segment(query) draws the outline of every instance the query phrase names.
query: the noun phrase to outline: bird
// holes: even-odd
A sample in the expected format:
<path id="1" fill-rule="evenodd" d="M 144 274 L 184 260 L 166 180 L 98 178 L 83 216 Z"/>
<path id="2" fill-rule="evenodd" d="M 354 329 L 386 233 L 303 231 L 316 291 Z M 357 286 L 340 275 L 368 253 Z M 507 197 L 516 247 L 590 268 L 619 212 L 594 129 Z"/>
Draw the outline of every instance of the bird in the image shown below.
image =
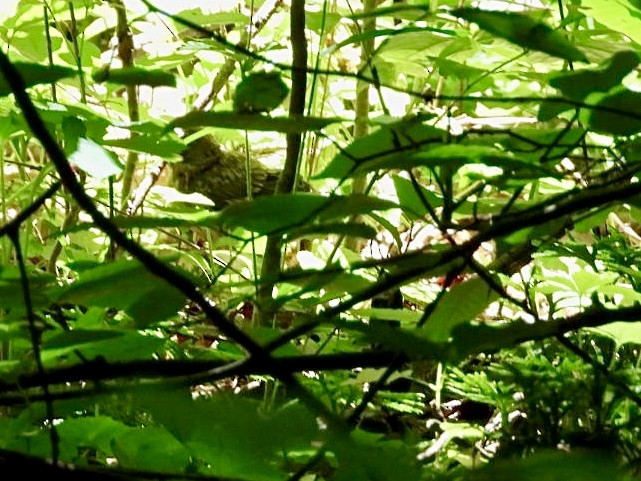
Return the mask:
<path id="1" fill-rule="evenodd" d="M 213 201 L 216 209 L 222 209 L 231 204 L 248 198 L 247 189 L 247 178 L 246 174 L 247 162 L 243 154 L 226 150 L 221 145 L 212 135 L 205 135 L 190 143 L 182 153 L 182 161 L 170 164 L 170 184 L 177 190 L 185 194 L 198 193 L 204 195 Z M 251 191 L 252 197 L 274 194 L 280 174 L 278 170 L 270 169 L 255 159 L 251 159 L 250 163 L 251 183 Z M 309 185 L 301 179 L 297 186 L 297 190 L 309 191 Z"/>

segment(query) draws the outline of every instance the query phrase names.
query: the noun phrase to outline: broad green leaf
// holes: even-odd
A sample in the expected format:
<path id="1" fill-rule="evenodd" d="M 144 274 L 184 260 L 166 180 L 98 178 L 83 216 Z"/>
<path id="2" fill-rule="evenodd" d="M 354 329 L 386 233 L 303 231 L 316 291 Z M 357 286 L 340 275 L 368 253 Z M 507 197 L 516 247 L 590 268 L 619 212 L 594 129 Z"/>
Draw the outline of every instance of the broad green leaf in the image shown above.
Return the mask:
<path id="1" fill-rule="evenodd" d="M 431 207 L 433 212 L 443 204 L 443 199 L 436 193 L 420 185 L 416 186 L 410 180 L 400 176 L 394 176 L 393 180 L 399 202 L 405 212 L 413 218 L 420 219 L 429 216 L 430 212 L 429 208 Z"/>
<path id="2" fill-rule="evenodd" d="M 176 87 L 176 79 L 173 74 L 164 70 L 150 69 L 138 68 L 140 67 L 116 68 L 106 67 L 95 72 L 91 75 L 94 81 L 100 83 L 105 82 L 124 85 L 147 85 L 153 87 L 167 86 L 172 87 Z"/>
<path id="3" fill-rule="evenodd" d="M 341 235 L 351 237 L 357 237 L 365 239 L 372 239 L 376 237 L 377 233 L 376 229 L 368 225 L 360 223 L 332 223 L 314 224 L 303 226 L 299 228 L 291 229 L 288 233 L 288 238 L 293 239 L 308 236 L 319 236 L 323 238 L 331 234 Z"/>
<path id="4" fill-rule="evenodd" d="M 562 113 L 566 111 L 576 109 L 576 105 L 572 103 L 561 101 L 557 99 L 553 100 L 547 99 L 543 99 L 539 105 L 537 116 L 537 120 L 541 122 L 549 121 L 555 119 Z"/>
<path id="5" fill-rule="evenodd" d="M 136 216 L 132 217 L 126 216 L 122 216 L 114 217 L 112 220 L 115 225 L 123 229 L 137 229 L 178 228 L 182 227 L 186 228 L 198 226 L 210 227 L 217 226 L 218 213 L 203 211 L 194 211 L 196 212 L 175 213 L 170 216 L 156 217 Z M 68 229 L 62 230 L 56 234 L 60 235 L 89 230 L 95 227 L 93 223 L 89 222 L 81 222 Z M 213 207 L 213 203 L 207 204 Z M 187 194 L 190 196 L 194 194 Z"/>
<path id="6" fill-rule="evenodd" d="M 76 150 L 69 155 L 69 161 L 93 177 L 99 180 L 104 179 L 119 174 L 123 168 L 113 155 L 108 152 L 93 140 L 85 138 L 79 138 Z"/>
<path id="7" fill-rule="evenodd" d="M 168 128 L 178 127 L 189 128 L 206 126 L 224 128 L 288 133 L 292 134 L 320 130 L 333 123 L 342 122 L 343 120 L 334 118 L 302 117 L 270 117 L 263 115 L 229 112 L 207 112 L 195 111 L 176 119 L 169 124 Z"/>
<path id="8" fill-rule="evenodd" d="M 516 44 L 526 49 L 537 50 L 566 60 L 588 62 L 584 54 L 571 43 L 566 37 L 566 33 L 561 30 L 555 30 L 546 24 L 533 19 L 524 14 L 498 11 L 486 11 L 475 8 L 462 8 L 449 11 L 452 15 L 477 24 L 481 29 Z"/>
<path id="9" fill-rule="evenodd" d="M 422 316 L 422 312 L 403 309 L 379 308 L 369 308 L 367 309 L 355 309 L 350 311 L 352 314 L 360 316 L 369 317 L 393 321 L 394 320 L 399 321 L 404 325 L 415 325 Z"/>
<path id="10" fill-rule="evenodd" d="M 441 76 L 448 77 L 455 77 L 462 80 L 473 81 L 488 74 L 487 71 L 483 69 L 469 66 L 463 63 L 457 62 L 447 58 L 441 58 L 435 57 L 433 61 Z"/>
<path id="11" fill-rule="evenodd" d="M 588 16 L 593 18 L 613 31 L 620 32 L 624 34 L 636 43 L 641 45 L 641 9 L 639 5 L 635 5 L 631 0 L 581 0 L 580 9 Z"/>
<path id="12" fill-rule="evenodd" d="M 79 329 L 45 336 L 42 348 L 42 359 L 45 364 L 57 365 L 62 362 L 75 364 L 89 360 L 104 359 L 108 362 L 122 362 L 132 360 L 150 359 L 164 345 L 165 340 L 157 337 L 142 335 L 136 331 L 126 330 L 83 330 Z"/>
<path id="13" fill-rule="evenodd" d="M 289 92 L 289 88 L 282 79 L 278 72 L 258 72 L 247 75 L 236 87 L 233 97 L 233 104 L 235 112 L 244 113 L 257 113 L 270 112 L 279 106 L 284 100 Z"/>
<path id="14" fill-rule="evenodd" d="M 305 27 L 313 31 L 318 34 L 326 34 L 334 29 L 336 25 L 340 23 L 343 17 L 340 13 L 319 10 L 317 11 L 309 9 L 306 9 L 305 14 L 306 23 Z"/>
<path id="15" fill-rule="evenodd" d="M 280 194 L 276 195 L 259 197 L 251 200 L 233 204 L 223 210 L 220 215 L 219 222 L 225 227 L 240 227 L 261 234 L 267 234 L 284 231 L 295 228 L 302 228 L 315 218 L 325 221 L 380 210 L 385 210 L 399 206 L 392 202 L 364 195 L 336 196 L 330 197 L 314 194 Z"/>
<path id="16" fill-rule="evenodd" d="M 568 98 L 580 100 L 594 92 L 605 92 L 619 85 L 625 76 L 631 72 L 640 62 L 640 58 L 638 53 L 630 50 L 624 50 L 616 53 L 607 63 L 605 67 L 598 70 L 583 70 L 568 74 L 556 75 L 549 80 L 549 84 L 554 87 L 559 89 Z"/>
<path id="17" fill-rule="evenodd" d="M 346 196 L 331 196 L 323 207 L 319 212 L 319 219 L 324 220 L 328 220 L 356 215 L 367 214 L 371 212 L 387 210 L 400 207 L 397 204 L 391 201 L 374 197 L 369 195 L 359 194 L 353 194 Z"/>
<path id="18" fill-rule="evenodd" d="M 185 296 L 176 288 L 152 274 L 142 265 L 136 261 L 124 260 L 98 266 L 80 273 L 79 278 L 68 286 L 60 289 L 56 296 L 57 303 L 69 303 L 77 305 L 109 307 L 123 310 L 129 314 L 139 326 L 145 326 L 166 319 L 175 314 L 184 304 Z"/>
<path id="19" fill-rule="evenodd" d="M 85 449 L 95 449 L 99 457 L 102 456 L 113 456 L 113 443 L 114 439 L 133 429 L 122 422 L 118 421 L 106 416 L 89 416 L 85 417 L 71 418 L 65 420 L 56 427 L 57 432 L 60 438 L 60 446 L 62 450 L 61 456 L 63 460 L 70 462 L 74 461 L 78 455 L 77 450 L 81 446 Z"/>
<path id="20" fill-rule="evenodd" d="M 511 177 L 524 175 L 537 177 L 550 173 L 543 167 L 517 158 L 510 152 L 506 152 L 489 146 L 468 144 L 443 144 L 430 147 L 422 151 L 414 153 L 408 153 L 404 159 L 389 157 L 374 160 L 358 166 L 354 172 L 354 176 L 382 169 L 403 169 L 410 170 L 420 166 L 436 167 L 445 166 L 450 166 L 456 169 L 468 163 L 477 163 L 501 168 L 505 174 L 509 174 Z"/>
<path id="21" fill-rule="evenodd" d="M 328 49 L 326 53 L 332 53 L 341 48 L 347 45 L 354 44 L 359 44 L 366 40 L 381 37 L 388 39 L 398 35 L 405 35 L 412 32 L 436 32 L 443 35 L 453 36 L 457 35 L 455 31 L 428 27 L 406 27 L 401 30 L 395 29 L 381 29 L 363 33 L 356 34 L 334 45 Z"/>
<path id="22" fill-rule="evenodd" d="M 338 462 L 338 466 L 332 479 L 336 481 L 397 481 L 401 480 L 408 481 L 418 481 L 421 477 L 421 472 L 414 453 L 400 440 L 386 440 L 379 434 L 370 433 L 360 430 L 355 430 L 350 435 L 351 439 L 332 442 L 330 448 L 335 454 Z"/>
<path id="23" fill-rule="evenodd" d="M 186 147 L 182 141 L 168 139 L 164 140 L 155 135 L 149 136 L 135 136 L 131 138 L 103 140 L 100 144 L 112 147 L 116 147 L 149 154 L 167 158 L 180 154 Z"/>
<path id="24" fill-rule="evenodd" d="M 422 5 L 396 4 L 392 6 L 380 7 L 370 11 L 357 12 L 347 17 L 355 20 L 360 19 L 374 17 L 389 17 L 400 18 L 410 20 L 416 20 L 423 19 L 431 13 L 431 8 L 429 4 Z"/>
<path id="25" fill-rule="evenodd" d="M 16 309 L 22 312 L 25 307 L 25 301 L 20 272 L 17 267 L 11 266 L 0 266 L 0 308 L 5 309 Z M 30 291 L 30 295 L 33 306 L 37 308 L 45 307 L 52 302 L 46 291 L 47 287 L 53 285 L 54 280 L 51 276 L 42 274 L 38 275 L 32 274 L 28 274 L 28 283 Z"/>
<path id="26" fill-rule="evenodd" d="M 428 338 L 424 331 L 413 329 L 403 329 L 392 326 L 385 322 L 376 322 L 370 324 L 369 328 L 362 329 L 365 337 L 370 343 L 381 346 L 386 350 L 407 356 L 413 359 L 445 359 L 445 353 L 444 343 L 438 343 Z"/>
<path id="27" fill-rule="evenodd" d="M 269 481 L 282 479 L 283 475 L 277 468 L 289 453 L 310 448 L 310 443 L 319 435 L 315 417 L 298 403 L 293 402 L 266 412 L 262 408 L 262 403 L 253 399 L 229 394 L 220 394 L 209 398 L 193 400 L 188 392 L 182 393 L 165 389 L 159 391 L 151 389 L 139 395 L 139 402 L 180 441 L 184 442 L 195 458 L 207 464 L 206 474 L 236 479 L 245 479 L 255 481 Z"/>
<path id="28" fill-rule="evenodd" d="M 183 473 L 190 462 L 191 454 L 188 449 L 173 436 L 162 427 L 148 427 L 128 430 L 116 437 L 113 443 L 113 450 L 121 467 L 132 469 L 168 473 Z"/>
<path id="29" fill-rule="evenodd" d="M 632 344 L 641 345 L 641 325 L 637 322 L 614 322 L 595 328 L 590 328 L 589 330 L 599 335 L 607 337 L 615 341 L 618 346 L 621 346 L 625 344 Z"/>
<path id="30" fill-rule="evenodd" d="M 211 13 L 205 13 L 199 8 L 193 8 L 195 9 L 181 11 L 180 14 L 181 18 L 196 24 L 211 26 L 233 24 L 246 24 L 251 21 L 247 16 L 237 11 L 223 11 Z"/>
<path id="31" fill-rule="evenodd" d="M 440 129 L 415 122 L 400 122 L 390 127 L 384 127 L 371 134 L 356 140 L 352 143 L 342 152 L 332 159 L 325 169 L 314 177 L 319 179 L 330 178 L 343 178 L 353 175 L 369 172 L 377 169 L 376 165 L 383 165 L 387 168 L 405 168 L 408 155 L 414 153 L 426 145 L 439 143 L 447 138 L 446 133 Z"/>
<path id="32" fill-rule="evenodd" d="M 36 63 L 20 63 L 16 62 L 14 65 L 20 74 L 24 82 L 26 87 L 30 87 L 41 84 L 58 82 L 61 79 L 73 77 L 78 73 L 74 70 L 66 67 L 56 66 L 49 66 Z M 0 96 L 4 96 L 9 95 L 12 91 L 3 74 L 0 71 Z"/>
<path id="33" fill-rule="evenodd" d="M 577 449 L 567 452 L 562 450 L 546 451 L 537 451 L 525 458 L 502 459 L 494 460 L 482 469 L 469 471 L 463 479 L 473 481 L 540 481 L 544 480 L 583 481 L 601 481 L 605 480 L 620 481 L 631 479 L 617 466 L 617 461 L 610 451 L 588 450 Z"/>
<path id="34" fill-rule="evenodd" d="M 641 92 L 632 91 L 624 87 L 614 89 L 607 94 L 594 93 L 587 96 L 585 100 L 587 105 L 592 105 L 597 108 L 581 108 L 580 119 L 588 129 L 600 133 L 616 135 L 631 135 L 641 132 Z"/>
<path id="35" fill-rule="evenodd" d="M 475 277 L 453 287 L 443 295 L 425 324 L 424 329 L 429 339 L 436 342 L 447 342 L 452 334 L 452 330 L 459 325 L 471 322 L 477 318 L 489 304 L 498 298 L 498 294 L 490 288 L 488 284 L 481 278 Z"/>

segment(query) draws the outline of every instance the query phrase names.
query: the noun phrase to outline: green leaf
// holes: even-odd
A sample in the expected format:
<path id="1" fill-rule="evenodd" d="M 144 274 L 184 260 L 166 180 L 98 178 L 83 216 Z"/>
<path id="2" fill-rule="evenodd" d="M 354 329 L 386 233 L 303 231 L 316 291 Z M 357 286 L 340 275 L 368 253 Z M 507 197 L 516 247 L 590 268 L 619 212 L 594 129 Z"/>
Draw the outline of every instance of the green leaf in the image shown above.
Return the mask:
<path id="1" fill-rule="evenodd" d="M 178 140 L 166 139 L 161 139 L 156 135 L 141 135 L 123 139 L 113 139 L 100 141 L 102 145 L 126 149 L 167 158 L 180 154 L 186 147 L 184 143 Z"/>
<path id="2" fill-rule="evenodd" d="M 190 10 L 185 10 L 180 12 L 180 18 L 199 25 L 208 26 L 212 26 L 232 24 L 246 24 L 250 22 L 250 18 L 240 12 L 234 11 L 225 11 L 210 13 L 204 13 L 201 8 L 195 8 Z"/>
<path id="3" fill-rule="evenodd" d="M 197 127 L 206 126 L 222 128 L 275 132 L 279 132 L 291 134 L 320 130 L 333 123 L 342 122 L 341 119 L 334 118 L 302 117 L 270 117 L 262 115 L 252 115 L 244 113 L 228 112 L 207 112 L 195 111 L 176 119 L 169 124 L 168 128 L 178 127 L 187 129 Z"/>
<path id="4" fill-rule="evenodd" d="M 401 122 L 389 127 L 384 127 L 373 133 L 358 139 L 350 144 L 347 148 L 331 160 L 324 170 L 314 177 L 319 179 L 332 178 L 343 178 L 376 170 L 381 164 L 387 168 L 406 168 L 408 155 L 417 151 L 423 146 L 430 144 L 439 143 L 446 138 L 446 133 L 440 129 L 415 122 Z"/>
<path id="5" fill-rule="evenodd" d="M 244 113 L 254 113 L 269 112 L 273 110 L 281 104 L 289 93 L 289 89 L 278 72 L 257 72 L 249 75 L 242 80 L 236 87 L 233 97 L 233 104 L 235 112 Z"/>
<path id="6" fill-rule="evenodd" d="M 166 430 L 160 427 L 145 427 L 147 428 L 132 429 L 124 432 L 115 438 L 113 445 L 113 450 L 121 467 L 132 469 L 168 473 L 183 473 L 190 462 L 190 453 L 188 449 Z"/>
<path id="7" fill-rule="evenodd" d="M 25 301 L 20 272 L 17 267 L 11 266 L 0 266 L 0 308 L 7 309 L 16 309 L 22 312 L 25 307 L 24 301 Z M 38 274 L 28 274 L 28 282 L 30 293 L 31 301 L 34 307 L 45 307 L 52 302 L 46 291 L 46 288 L 54 283 L 53 277 L 48 275 Z"/>
<path id="8" fill-rule="evenodd" d="M 629 50 L 624 51 L 616 52 L 613 57 L 609 60 L 604 68 L 597 70 L 582 70 L 574 73 L 557 75 L 553 77 L 549 80 L 549 84 L 554 87 L 559 89 L 565 96 L 571 99 L 581 100 L 591 93 L 596 92 L 605 92 L 619 85 L 625 76 L 631 72 L 640 62 L 639 53 Z"/>
<path id="9" fill-rule="evenodd" d="M 561 30 L 555 30 L 546 24 L 533 19 L 524 14 L 496 11 L 486 11 L 474 8 L 462 8 L 449 11 L 452 15 L 477 24 L 481 29 L 518 45 L 526 49 L 536 50 L 570 61 L 576 61 L 589 62 L 584 54 L 573 45 L 566 37 L 566 33 Z"/>
<path id="10" fill-rule="evenodd" d="M 419 32 L 423 33 L 429 31 L 448 36 L 456 36 L 456 32 L 452 30 L 447 30 L 429 27 L 406 27 L 401 30 L 395 29 L 381 29 L 363 33 L 356 34 L 334 45 L 327 50 L 327 54 L 332 53 L 341 48 L 347 45 L 354 44 L 359 44 L 366 40 L 385 36 L 386 40 L 398 35 L 405 35 L 412 32 Z"/>
<path id="11" fill-rule="evenodd" d="M 150 69 L 135 67 L 120 68 L 116 69 L 110 67 L 106 67 L 93 73 L 92 77 L 95 82 L 101 83 L 105 82 L 124 85 L 147 85 L 153 87 L 167 86 L 172 87 L 176 87 L 176 80 L 173 74 L 164 70 Z"/>
<path id="12" fill-rule="evenodd" d="M 84 449 L 91 448 L 97 450 L 98 457 L 105 456 L 113 456 L 112 444 L 114 439 L 133 429 L 123 423 L 106 416 L 92 416 L 90 417 L 70 418 L 65 420 L 56 427 L 60 440 L 60 446 L 63 450 L 62 455 L 62 459 L 71 463 L 78 455 L 77 450 L 81 445 Z"/>
<path id="13" fill-rule="evenodd" d="M 349 237 L 357 237 L 367 239 L 372 239 L 376 237 L 377 231 L 371 226 L 360 223 L 325 223 L 321 224 L 312 224 L 289 230 L 287 238 L 292 239 L 310 236 L 320 236 L 323 238 L 330 234 L 342 235 Z"/>
<path id="14" fill-rule="evenodd" d="M 365 214 L 376 211 L 382 211 L 400 207 L 397 204 L 391 201 L 374 197 L 369 195 L 359 194 L 354 194 L 346 196 L 336 196 L 326 197 L 327 201 L 323 208 L 319 213 L 319 219 L 323 220 L 327 220 Z"/>
<path id="15" fill-rule="evenodd" d="M 185 296 L 176 288 L 152 274 L 139 262 L 131 260 L 123 260 L 102 265 L 80 273 L 78 280 L 60 290 L 56 297 L 58 303 L 69 303 L 77 305 L 109 307 L 123 310 L 133 317 L 138 326 L 145 326 L 166 319 L 175 314 L 184 304 Z"/>
<path id="16" fill-rule="evenodd" d="M 258 197 L 249 201 L 239 202 L 226 207 L 220 214 L 219 222 L 225 227 L 240 227 L 264 235 L 283 231 L 308 225 L 312 219 L 317 218 L 323 221 L 398 207 L 395 203 L 365 195 L 338 196 L 328 197 L 316 194 L 279 194 L 277 195 Z"/>
<path id="17" fill-rule="evenodd" d="M 26 87 L 47 83 L 54 83 L 64 78 L 74 77 L 78 72 L 67 67 L 42 65 L 37 63 L 21 63 L 17 62 L 13 64 L 20 74 L 24 82 Z M 0 96 L 11 95 L 12 91 L 3 74 L 0 71 Z"/>
<path id="18" fill-rule="evenodd" d="M 422 312 L 405 309 L 377 308 L 369 308 L 367 309 L 355 309 L 350 311 L 352 314 L 360 316 L 377 318 L 392 321 L 398 321 L 405 325 L 414 325 L 419 321 L 422 316 Z"/>
<path id="19" fill-rule="evenodd" d="M 150 359 L 165 343 L 164 339 L 143 335 L 137 332 L 129 330 L 91 330 L 75 329 L 59 333 L 47 334 L 44 338 L 42 349 L 42 359 L 44 363 L 56 365 L 62 362 L 79 363 L 89 360 L 103 359 L 109 362 L 121 362 L 132 360 Z"/>
<path id="20" fill-rule="evenodd" d="M 338 467 L 332 479 L 336 481 L 418 481 L 421 477 L 421 471 L 411 450 L 400 441 L 393 441 L 385 440 L 379 435 L 355 429 L 350 435 L 351 439 L 344 441 L 336 441 L 331 444 L 331 449 L 336 455 L 338 462 Z"/>
<path id="21" fill-rule="evenodd" d="M 507 174 L 520 176 L 527 175 L 536 177 L 548 174 L 548 170 L 541 166 L 517 158 L 510 152 L 506 152 L 490 146 L 467 144 L 446 144 L 431 147 L 419 152 L 409 154 L 403 159 L 388 157 L 381 158 L 358 166 L 354 171 L 354 175 L 361 174 L 383 169 L 403 169 L 410 170 L 420 166 L 436 167 L 447 166 L 457 168 L 470 163 L 479 163 L 489 166 L 499 167 Z"/>
<path id="22" fill-rule="evenodd" d="M 69 161 L 93 177 L 99 180 L 107 178 L 119 174 L 123 168 L 119 163 L 114 156 L 92 140 L 85 138 L 79 138 L 76 149 L 69 157 Z"/>
<path id="23" fill-rule="evenodd" d="M 443 203 L 442 197 L 420 185 L 417 186 L 419 191 L 410 180 L 397 175 L 393 176 L 393 180 L 397 196 L 400 204 L 405 212 L 415 219 L 420 219 L 430 214 L 428 208 L 426 208 L 425 203 L 433 209 L 441 207 Z"/>
<path id="24" fill-rule="evenodd" d="M 175 436 L 189 448 L 195 458 L 207 465 L 203 474 L 229 478 L 262 481 L 283 480 L 283 474 L 277 468 L 292 451 L 309 449 L 311 440 L 318 436 L 318 429 L 315 417 L 300 403 L 292 402 L 265 412 L 260 401 L 230 394 L 218 394 L 208 398 L 193 400 L 189 394 L 170 391 L 166 389 L 141 392 L 140 400 L 145 408 Z"/>
<path id="25" fill-rule="evenodd" d="M 595 19 L 601 24 L 614 31 L 622 33 L 638 44 L 641 44 L 641 10 L 633 5 L 632 0 L 581 0 L 580 8 L 587 15 Z"/>
<path id="26" fill-rule="evenodd" d="M 448 342 L 454 328 L 458 325 L 468 323 L 476 319 L 491 302 L 498 298 L 498 294 L 490 288 L 482 278 L 475 277 L 453 287 L 445 293 L 428 319 L 424 327 L 430 340 L 437 342 Z"/>
<path id="27" fill-rule="evenodd" d="M 599 335 L 607 337 L 615 341 L 618 346 L 621 346 L 625 344 L 632 344 L 641 345 L 641 326 L 639 323 L 621 322 L 613 322 L 597 328 L 590 328 L 589 330 Z"/>
<path id="28" fill-rule="evenodd" d="M 391 326 L 388 322 L 376 322 L 370 324 L 369 328 L 365 328 L 363 333 L 370 343 L 380 345 L 386 350 L 407 356 L 413 359 L 443 359 L 445 355 L 444 344 L 438 343 L 428 338 L 425 333 L 414 329 L 403 329 Z"/>
<path id="29" fill-rule="evenodd" d="M 598 108 L 582 108 L 580 114 L 580 119 L 586 127 L 595 132 L 616 135 L 631 135 L 641 132 L 641 92 L 631 91 L 624 87 L 619 87 L 606 94 L 600 93 L 590 94 L 585 100 L 587 104 L 592 105 Z"/>
<path id="30" fill-rule="evenodd" d="M 618 467 L 615 458 L 610 451 L 605 451 L 573 449 L 570 453 L 561 450 L 549 451 L 538 451 L 525 458 L 496 460 L 480 470 L 469 471 L 463 479 L 477 481 L 530 481 L 553 480 L 576 481 L 622 481 L 628 479 Z"/>

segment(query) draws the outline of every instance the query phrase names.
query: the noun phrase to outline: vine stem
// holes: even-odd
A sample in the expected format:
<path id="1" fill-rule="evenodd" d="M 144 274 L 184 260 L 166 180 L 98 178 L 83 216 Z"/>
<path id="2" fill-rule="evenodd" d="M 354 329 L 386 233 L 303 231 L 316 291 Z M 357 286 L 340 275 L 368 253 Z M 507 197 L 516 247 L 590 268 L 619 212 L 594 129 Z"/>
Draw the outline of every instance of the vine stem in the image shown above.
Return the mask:
<path id="1" fill-rule="evenodd" d="M 122 62 L 124 68 L 134 68 L 134 48 L 133 37 L 128 23 L 127 14 L 125 6 L 121 0 L 110 0 L 116 12 L 117 18 L 116 32 L 118 40 L 118 54 Z M 134 151 L 129 151 L 127 158 L 123 175 L 122 183 L 121 202 L 123 207 L 126 207 L 131 193 L 134 175 L 138 162 L 138 154 Z M 135 85 L 126 85 L 127 99 L 127 104 L 129 119 L 132 123 L 138 122 L 140 118 L 137 88 Z M 133 139 L 138 135 L 134 132 L 130 132 L 130 137 Z"/>

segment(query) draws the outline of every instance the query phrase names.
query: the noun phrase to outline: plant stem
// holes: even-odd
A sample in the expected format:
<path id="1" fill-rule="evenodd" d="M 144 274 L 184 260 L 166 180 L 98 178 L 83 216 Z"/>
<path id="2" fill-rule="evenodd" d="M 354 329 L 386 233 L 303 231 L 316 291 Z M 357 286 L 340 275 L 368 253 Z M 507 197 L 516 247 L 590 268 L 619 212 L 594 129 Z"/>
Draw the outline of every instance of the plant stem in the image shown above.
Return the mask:
<path id="1" fill-rule="evenodd" d="M 307 42 L 305 36 L 305 0 L 292 0 L 290 19 L 290 28 L 293 51 L 292 70 L 292 86 L 289 113 L 292 117 L 304 115 L 306 91 Z M 257 294 L 257 320 L 260 325 L 269 325 L 273 323 L 275 312 L 273 297 L 275 281 L 280 273 L 282 258 L 282 237 L 278 235 L 272 235 L 267 238 L 261 274 L 261 282 Z M 286 160 L 276 188 L 276 193 L 289 193 L 293 191 L 296 181 L 302 142 L 302 134 L 288 134 Z"/>

